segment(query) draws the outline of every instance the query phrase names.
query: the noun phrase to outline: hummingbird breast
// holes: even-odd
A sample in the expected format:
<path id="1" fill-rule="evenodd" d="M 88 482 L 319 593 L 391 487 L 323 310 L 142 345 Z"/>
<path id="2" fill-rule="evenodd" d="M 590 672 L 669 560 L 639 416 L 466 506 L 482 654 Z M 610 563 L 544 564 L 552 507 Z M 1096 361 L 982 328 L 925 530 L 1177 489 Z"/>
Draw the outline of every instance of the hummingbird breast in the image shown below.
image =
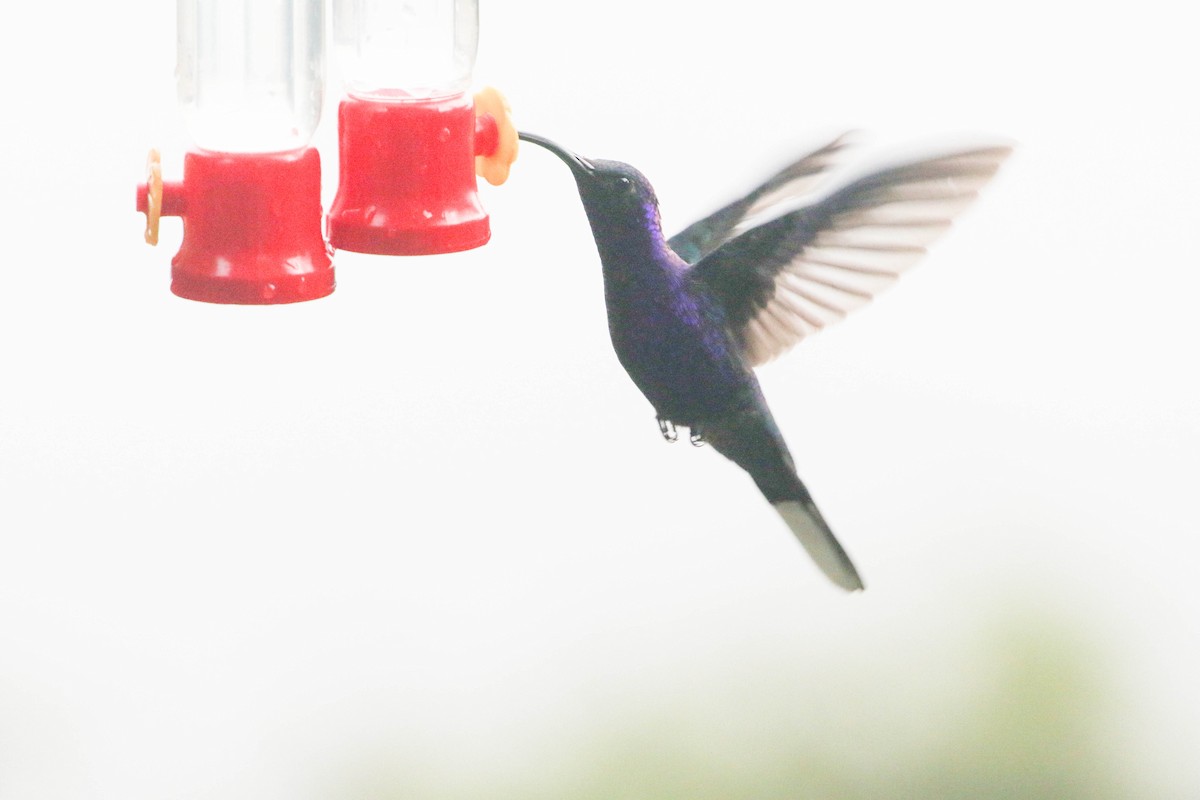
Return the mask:
<path id="1" fill-rule="evenodd" d="M 659 417 L 683 425 L 693 426 L 754 404 L 757 395 L 755 378 L 744 362 L 739 348 L 728 331 L 720 308 L 715 302 L 691 290 L 681 270 L 673 268 L 636 272 L 605 269 L 605 289 L 611 339 L 619 361 L 655 409 Z"/>

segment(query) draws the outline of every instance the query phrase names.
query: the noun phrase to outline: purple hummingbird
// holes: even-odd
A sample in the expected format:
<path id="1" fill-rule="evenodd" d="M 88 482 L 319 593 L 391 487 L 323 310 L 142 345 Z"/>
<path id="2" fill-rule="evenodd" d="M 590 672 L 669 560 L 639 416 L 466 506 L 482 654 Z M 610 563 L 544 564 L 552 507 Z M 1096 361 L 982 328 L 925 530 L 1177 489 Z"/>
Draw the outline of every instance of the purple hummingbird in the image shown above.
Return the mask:
<path id="1" fill-rule="evenodd" d="M 997 170 L 1012 148 L 997 146 L 964 150 L 879 170 L 819 194 L 814 192 L 847 144 L 845 135 L 795 161 L 752 191 L 668 239 L 663 235 L 657 197 L 649 181 L 634 167 L 617 161 L 585 159 L 540 136 L 522 132 L 520 138 L 549 150 L 566 163 L 574 175 L 600 257 L 611 340 L 620 363 L 655 409 L 661 434 L 675 442 L 677 426 L 689 428 L 692 444 L 708 443 L 747 472 L 824 574 L 843 590 L 861 590 L 864 583 L 797 474 L 793 459 L 768 407 L 753 370 L 870 299 L 919 258 Z"/>

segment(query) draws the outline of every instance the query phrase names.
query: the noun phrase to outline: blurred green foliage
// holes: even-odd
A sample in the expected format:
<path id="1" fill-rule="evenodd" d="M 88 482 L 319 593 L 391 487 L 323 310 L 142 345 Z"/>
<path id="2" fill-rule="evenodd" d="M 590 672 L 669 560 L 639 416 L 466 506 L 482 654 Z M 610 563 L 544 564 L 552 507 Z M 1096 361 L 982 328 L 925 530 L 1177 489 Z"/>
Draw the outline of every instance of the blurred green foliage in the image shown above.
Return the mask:
<path id="1" fill-rule="evenodd" d="M 1077 633 L 1036 616 L 1011 618 L 979 634 L 953 657 L 899 654 L 894 662 L 867 664 L 851 661 L 842 669 L 818 668 L 784 659 L 717 684 L 663 691 L 598 712 L 588 734 L 565 733 L 552 747 L 505 775 L 481 776 L 478 783 L 429 768 L 406 769 L 402 753 L 391 766 L 375 763 L 336 795 L 371 800 L 439 800 L 443 798 L 505 800 L 806 800 L 819 798 L 837 800 L 1102 800 L 1147 796 L 1133 785 L 1115 744 L 1118 724 L 1101 660 Z"/>

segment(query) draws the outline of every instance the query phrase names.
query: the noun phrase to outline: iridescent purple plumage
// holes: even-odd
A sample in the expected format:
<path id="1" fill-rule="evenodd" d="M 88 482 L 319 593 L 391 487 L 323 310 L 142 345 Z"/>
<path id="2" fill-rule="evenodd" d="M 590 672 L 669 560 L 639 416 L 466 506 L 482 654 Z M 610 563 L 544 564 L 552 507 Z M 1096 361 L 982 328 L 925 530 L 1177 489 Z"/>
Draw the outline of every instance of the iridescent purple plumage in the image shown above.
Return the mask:
<path id="1" fill-rule="evenodd" d="M 617 161 L 586 160 L 536 135 L 521 133 L 521 138 L 551 150 L 572 169 L 602 263 L 610 336 L 619 361 L 655 409 L 664 436 L 673 442 L 675 425 L 686 426 L 748 472 L 825 574 L 844 590 L 862 589 L 862 580 L 797 475 L 793 460 L 768 408 L 752 367 L 784 350 L 871 295 L 923 251 L 923 246 L 995 171 L 1008 148 L 974 150 L 872 173 L 808 205 L 772 214 L 814 183 L 845 143 L 843 138 L 798 160 L 749 193 L 668 240 L 663 236 L 656 197 L 650 183 L 635 168 Z M 910 219 L 895 215 L 896 206 L 929 205 Z M 883 239 L 867 229 L 883 228 Z"/>

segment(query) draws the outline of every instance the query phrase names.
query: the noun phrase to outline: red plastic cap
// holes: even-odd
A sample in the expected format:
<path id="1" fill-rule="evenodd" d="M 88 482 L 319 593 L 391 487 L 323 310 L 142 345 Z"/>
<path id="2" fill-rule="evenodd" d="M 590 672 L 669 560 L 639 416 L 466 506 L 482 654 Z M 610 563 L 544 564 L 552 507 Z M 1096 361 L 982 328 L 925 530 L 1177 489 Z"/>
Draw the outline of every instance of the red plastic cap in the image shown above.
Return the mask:
<path id="1" fill-rule="evenodd" d="M 336 249 L 387 255 L 424 255 L 461 251 L 481 246 L 490 239 L 490 224 L 479 200 L 475 175 L 475 111 L 471 99 L 463 94 L 430 100 L 402 100 L 383 102 L 347 98 L 339 106 L 339 187 L 328 218 L 329 243 Z"/>
<path id="2" fill-rule="evenodd" d="M 183 183 L 164 186 L 163 212 L 178 208 L 184 219 L 183 245 L 172 261 L 172 292 L 181 297 L 205 302 L 233 304 L 281 304 L 311 300 L 330 295 L 335 285 L 331 253 L 322 236 L 320 160 L 316 149 L 273 154 L 231 154 L 191 152 L 185 156 Z"/>

